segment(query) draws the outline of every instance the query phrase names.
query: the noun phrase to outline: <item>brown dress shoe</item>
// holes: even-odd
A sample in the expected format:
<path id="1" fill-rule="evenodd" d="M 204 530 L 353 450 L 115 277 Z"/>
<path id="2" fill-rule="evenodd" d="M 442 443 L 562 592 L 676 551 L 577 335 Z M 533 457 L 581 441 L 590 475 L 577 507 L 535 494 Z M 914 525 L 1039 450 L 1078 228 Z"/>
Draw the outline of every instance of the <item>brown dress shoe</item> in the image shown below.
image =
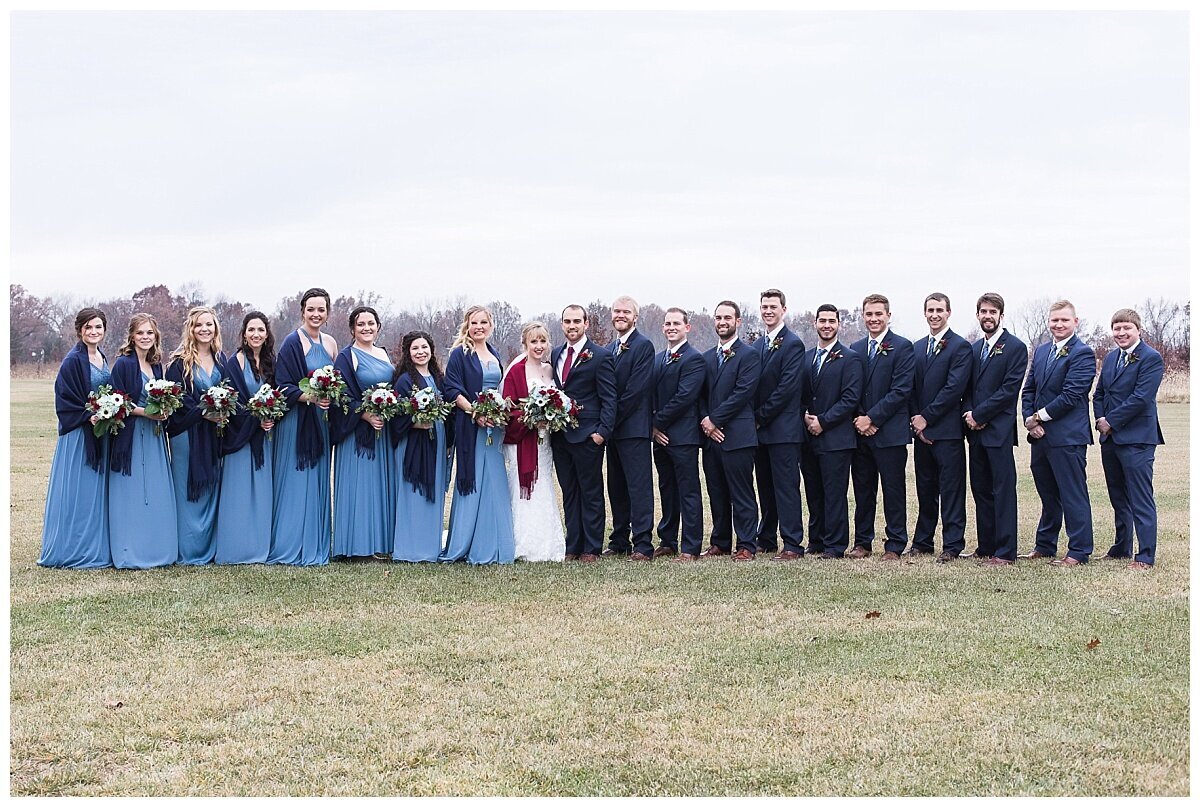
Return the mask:
<path id="1" fill-rule="evenodd" d="M 1070 567 L 1082 565 L 1082 562 L 1075 558 L 1067 556 L 1060 559 L 1051 560 L 1049 565 L 1060 566 L 1066 566 Z"/>
<path id="2" fill-rule="evenodd" d="M 574 561 L 579 559 L 579 555 L 572 553 L 568 553 L 564 555 L 564 561 Z"/>
<path id="3" fill-rule="evenodd" d="M 882 555 L 882 559 L 886 561 L 899 561 L 901 556 L 897 553 L 891 551 L 887 551 Z"/>
<path id="4" fill-rule="evenodd" d="M 871 550 L 864 548 L 866 547 L 856 546 L 851 551 L 846 554 L 846 558 L 857 559 L 862 559 L 871 556 Z"/>
<path id="5" fill-rule="evenodd" d="M 724 556 L 729 554 L 728 551 L 714 545 L 710 545 L 707 549 L 702 552 L 700 556 L 702 558 L 708 558 Z"/>
<path id="6" fill-rule="evenodd" d="M 633 552 L 626 560 L 626 562 L 647 562 L 651 560 L 652 557 L 640 552 Z"/>
<path id="7" fill-rule="evenodd" d="M 1025 560 L 1035 560 L 1047 558 L 1052 558 L 1055 556 L 1041 553 L 1038 550 L 1034 550 L 1027 553 L 1019 554 L 1017 558 Z"/>
<path id="8" fill-rule="evenodd" d="M 621 551 L 615 550 L 610 547 L 603 550 L 600 554 L 601 557 L 612 557 L 624 555 L 628 555 L 630 553 L 627 551 Z"/>
<path id="9" fill-rule="evenodd" d="M 1128 564 L 1127 568 L 1133 570 L 1148 570 L 1153 568 L 1152 564 L 1141 561 L 1134 560 Z"/>
<path id="10" fill-rule="evenodd" d="M 673 562 L 678 563 L 688 563 L 698 561 L 698 556 L 688 553 L 681 553 L 673 559 Z"/>
<path id="11" fill-rule="evenodd" d="M 677 551 L 668 547 L 664 547 L 660 546 L 659 548 L 655 549 L 652 555 L 653 558 L 657 558 L 671 556 L 676 556 Z"/>
<path id="12" fill-rule="evenodd" d="M 752 561 L 755 559 L 755 555 L 748 550 L 744 549 L 740 549 L 733 555 L 732 560 L 736 562 L 747 561 Z"/>
<path id="13" fill-rule="evenodd" d="M 800 559 L 802 555 L 794 551 L 788 550 L 784 550 L 775 555 L 770 559 L 773 561 L 791 561 Z"/>
<path id="14" fill-rule="evenodd" d="M 994 567 L 1009 566 L 1014 565 L 1014 561 L 997 557 L 988 557 L 986 558 L 980 558 L 978 562 L 980 566 Z"/>
<path id="15" fill-rule="evenodd" d="M 584 563 L 596 563 L 598 560 L 598 555 L 591 553 L 583 553 L 578 558 L 579 562 Z"/>
<path id="16" fill-rule="evenodd" d="M 937 558 L 936 562 L 940 564 L 948 563 L 958 559 L 959 555 L 956 553 L 943 551 Z"/>

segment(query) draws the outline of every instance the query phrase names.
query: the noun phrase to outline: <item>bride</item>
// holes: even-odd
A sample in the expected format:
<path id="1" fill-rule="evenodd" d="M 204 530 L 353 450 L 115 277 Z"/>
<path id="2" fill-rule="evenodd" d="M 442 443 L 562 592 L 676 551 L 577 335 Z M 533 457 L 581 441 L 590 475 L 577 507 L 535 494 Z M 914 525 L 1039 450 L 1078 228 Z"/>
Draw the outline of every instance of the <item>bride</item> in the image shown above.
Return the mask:
<path id="1" fill-rule="evenodd" d="M 564 561 L 565 537 L 554 487 L 554 473 L 549 435 L 541 428 L 542 443 L 538 444 L 538 434 L 521 423 L 515 411 L 506 428 L 503 447 L 512 505 L 516 558 L 529 561 Z M 525 324 L 522 330 L 522 353 L 507 367 L 502 385 L 502 393 L 514 402 L 526 397 L 537 388 L 555 386 L 549 361 L 550 339 L 547 329 L 539 322 Z"/>

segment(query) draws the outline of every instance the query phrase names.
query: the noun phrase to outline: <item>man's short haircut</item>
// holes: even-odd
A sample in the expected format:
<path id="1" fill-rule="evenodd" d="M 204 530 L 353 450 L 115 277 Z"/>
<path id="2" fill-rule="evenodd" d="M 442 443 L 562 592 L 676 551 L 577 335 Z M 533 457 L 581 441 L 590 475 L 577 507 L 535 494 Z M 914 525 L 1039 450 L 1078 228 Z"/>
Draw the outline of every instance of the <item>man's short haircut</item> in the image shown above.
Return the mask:
<path id="1" fill-rule="evenodd" d="M 840 312 L 836 305 L 828 303 L 823 304 L 819 305 L 816 311 L 815 317 L 819 317 L 822 312 L 830 311 L 834 313 L 840 323 Z"/>
<path id="2" fill-rule="evenodd" d="M 952 310 L 951 304 L 947 295 L 940 292 L 934 292 L 927 296 L 923 304 L 923 308 L 927 308 L 929 300 L 938 300 L 944 303 L 947 310 Z"/>
<path id="3" fill-rule="evenodd" d="M 1139 332 L 1142 330 L 1142 324 L 1140 316 L 1135 310 L 1128 308 L 1123 308 L 1116 311 L 1113 315 L 1111 321 L 1111 326 L 1120 323 L 1131 323 L 1137 328 Z"/>
<path id="4" fill-rule="evenodd" d="M 1052 312 L 1068 308 L 1070 308 L 1073 315 L 1077 316 L 1077 312 L 1074 305 L 1069 300 L 1061 299 L 1054 302 L 1050 305 L 1049 311 Z"/>
<path id="5" fill-rule="evenodd" d="M 780 289 L 770 288 L 760 293 L 760 303 L 763 298 L 774 297 L 779 298 L 781 307 L 786 308 L 786 297 Z"/>
<path id="6" fill-rule="evenodd" d="M 977 313 L 982 305 L 986 303 L 998 309 L 1000 314 L 1004 314 L 1004 300 L 1000 294 L 992 292 L 987 292 L 980 296 L 977 301 Z"/>
<path id="7" fill-rule="evenodd" d="M 683 320 L 684 324 L 689 324 L 689 315 L 687 311 L 678 307 L 669 307 L 665 313 L 675 313 L 680 314 Z"/>
<path id="8" fill-rule="evenodd" d="M 718 307 L 727 306 L 733 308 L 735 314 L 735 318 L 741 319 L 740 308 L 737 303 L 729 300 L 723 300 L 714 307 L 714 315 Z"/>
<path id="9" fill-rule="evenodd" d="M 639 316 L 640 310 L 638 303 L 631 296 L 623 295 L 615 299 L 613 303 L 614 307 L 620 303 L 625 303 L 632 311 L 635 319 Z"/>
<path id="10" fill-rule="evenodd" d="M 588 316 L 586 308 L 584 306 L 577 304 L 570 304 L 565 307 L 560 315 L 560 319 L 564 316 L 567 311 L 571 309 L 579 309 L 583 315 L 583 320 L 586 324 L 588 321 Z"/>
<path id="11" fill-rule="evenodd" d="M 869 294 L 864 299 L 862 305 L 863 311 L 870 304 L 881 304 L 884 306 L 885 312 L 890 313 L 890 303 L 887 297 L 881 294 Z"/>

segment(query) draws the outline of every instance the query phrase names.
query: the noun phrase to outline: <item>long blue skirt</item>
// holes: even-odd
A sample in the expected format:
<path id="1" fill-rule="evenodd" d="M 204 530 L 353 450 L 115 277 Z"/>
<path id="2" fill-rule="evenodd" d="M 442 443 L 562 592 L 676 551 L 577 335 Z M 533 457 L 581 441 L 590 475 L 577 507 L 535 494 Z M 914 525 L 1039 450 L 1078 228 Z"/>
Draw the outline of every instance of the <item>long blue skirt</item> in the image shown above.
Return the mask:
<path id="1" fill-rule="evenodd" d="M 330 471 L 328 426 L 324 419 L 320 420 L 322 438 L 325 448 L 323 456 L 315 467 L 298 470 L 296 453 L 297 413 L 291 409 L 274 428 L 273 510 L 271 547 L 266 563 L 309 566 L 328 564 L 330 555 L 331 524 Z"/>
<path id="2" fill-rule="evenodd" d="M 214 538 L 215 548 L 214 563 L 222 564 L 266 563 L 271 543 L 273 497 L 273 440 L 264 442 L 264 464 L 256 471 L 249 443 L 236 452 L 224 456 Z"/>
<path id="3" fill-rule="evenodd" d="M 395 514 L 393 494 L 393 461 L 388 434 L 385 430 L 375 442 L 374 457 L 357 454 L 354 433 L 338 444 L 334 461 L 334 484 L 333 557 L 368 557 L 378 553 L 390 553 Z"/>
<path id="4" fill-rule="evenodd" d="M 98 471 L 89 467 L 85 460 L 84 429 L 91 429 L 90 425 L 85 425 L 57 438 L 46 497 L 41 552 L 37 564 L 49 567 L 72 568 L 99 568 L 112 566 L 108 527 L 107 490 L 108 438 L 101 439 L 101 464 Z"/>
<path id="5" fill-rule="evenodd" d="M 405 450 L 410 439 L 429 440 L 426 430 L 411 429 L 393 452 L 396 484 L 395 496 L 396 508 L 394 530 L 393 561 L 434 562 L 439 559 L 442 547 L 445 501 L 445 493 L 448 485 L 450 467 L 446 457 L 445 424 L 439 423 L 434 426 L 435 431 L 437 464 L 435 470 L 436 491 L 432 502 L 413 489 L 413 485 L 402 478 Z"/>
<path id="6" fill-rule="evenodd" d="M 190 451 L 190 437 L 186 432 L 170 439 L 172 477 L 175 494 L 179 541 L 179 554 L 178 563 L 185 565 L 205 565 L 213 562 L 215 551 L 214 536 L 220 483 L 218 479 L 194 501 L 187 501 L 187 482 Z"/>
<path id="7" fill-rule="evenodd" d="M 164 435 L 153 435 L 154 421 L 136 416 L 127 428 L 134 428 L 130 477 L 110 471 L 108 484 L 109 534 L 113 564 L 118 568 L 142 569 L 168 565 L 176 562 L 179 549 L 175 496 Z"/>
<path id="8" fill-rule="evenodd" d="M 465 558 L 470 564 L 513 563 L 515 555 L 514 534 L 509 490 L 502 449 L 503 429 L 493 429 L 493 446 L 486 445 L 487 429 L 476 427 L 475 472 L 476 490 L 470 495 L 461 495 L 456 488 L 453 496 L 449 524 L 447 548 L 440 559 L 451 562 Z"/>

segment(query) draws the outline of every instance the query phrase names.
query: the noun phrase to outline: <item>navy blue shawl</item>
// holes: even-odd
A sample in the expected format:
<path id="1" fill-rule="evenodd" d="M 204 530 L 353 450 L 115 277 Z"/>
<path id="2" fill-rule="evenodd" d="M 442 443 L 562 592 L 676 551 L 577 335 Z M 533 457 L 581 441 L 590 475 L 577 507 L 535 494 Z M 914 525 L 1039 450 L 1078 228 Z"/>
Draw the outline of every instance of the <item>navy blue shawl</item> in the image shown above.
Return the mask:
<path id="1" fill-rule="evenodd" d="M 240 407 L 227 424 L 221 450 L 222 456 L 233 454 L 250 444 L 254 470 L 262 469 L 265 460 L 264 443 L 266 434 L 261 427 L 260 420 L 246 409 Z M 238 393 L 238 401 L 241 407 L 246 407 L 249 400 L 265 382 L 261 381 L 252 389 L 247 386 L 242 369 L 236 360 L 239 351 L 235 351 L 224 360 L 224 365 L 228 372 L 227 377 Z M 246 356 L 247 365 L 253 373 L 253 364 L 250 357 Z"/>
<path id="2" fill-rule="evenodd" d="M 453 349 L 448 360 L 444 383 L 444 393 L 447 400 L 454 401 L 460 394 L 473 404 L 483 388 L 483 369 L 479 358 L 469 346 L 465 354 L 461 346 Z M 475 493 L 475 435 L 478 428 L 473 421 L 471 415 L 456 406 L 454 419 L 456 459 L 456 486 L 460 494 L 467 495 Z M 499 355 L 495 348 L 487 344 L 488 351 L 493 354 L 502 368 Z M 494 439 L 503 440 L 503 428 L 499 428 Z"/>
<path id="3" fill-rule="evenodd" d="M 187 501 L 198 501 L 203 493 L 216 483 L 219 477 L 220 439 L 216 433 L 216 424 L 204 418 L 200 398 L 206 390 L 196 387 L 193 378 L 184 379 L 182 358 L 176 358 L 166 369 L 166 378 L 180 383 L 183 389 L 182 406 L 168 418 L 166 432 L 172 438 L 187 432 L 189 441 L 189 460 L 187 482 Z M 222 381 L 230 376 L 220 354 L 213 358 L 215 366 L 220 369 Z"/>
<path id="4" fill-rule="evenodd" d="M 115 389 L 119 389 L 127 393 L 136 401 L 142 398 L 143 383 L 139 361 L 136 355 L 125 355 L 117 358 L 112 368 L 112 384 Z M 110 469 L 126 476 L 131 475 L 134 424 L 130 423 L 113 438 L 110 447 Z M 162 364 L 156 363 L 151 365 L 153 379 L 163 379 Z"/>
<path id="5" fill-rule="evenodd" d="M 436 479 L 437 451 L 442 450 L 436 439 L 432 440 L 422 434 L 423 430 L 412 430 L 412 416 L 401 413 L 391 420 L 390 427 L 392 446 L 397 447 L 405 434 L 409 435 L 403 460 L 402 479 L 411 484 L 414 491 L 423 495 L 427 501 L 433 502 L 439 487 Z M 419 372 L 414 378 L 406 371 L 394 381 L 393 387 L 402 398 L 412 394 L 413 387 L 422 388 L 429 386 Z M 452 418 L 448 418 L 443 427 L 448 446 L 452 444 Z M 445 390 L 436 387 L 436 380 L 435 387 L 445 399 Z"/>
<path id="6" fill-rule="evenodd" d="M 284 340 L 277 355 L 276 368 L 276 383 L 286 397 L 290 410 L 289 414 L 298 419 L 296 433 L 296 467 L 298 471 L 317 467 L 325 451 L 325 445 L 321 432 L 321 410 L 316 404 L 301 405 L 298 383 L 308 375 L 304 351 L 297 331 L 293 331 Z"/>
<path id="7" fill-rule="evenodd" d="M 335 369 L 339 370 L 346 382 L 349 399 L 349 413 L 343 413 L 339 406 L 331 405 L 329 410 L 330 420 L 330 437 L 332 445 L 338 445 L 353 433 L 355 437 L 355 451 L 356 455 L 374 459 L 376 444 L 381 438 L 370 424 L 362 418 L 362 413 L 354 411 L 361 405 L 364 390 L 354 371 L 351 344 L 340 351 L 334 364 Z"/>
<path id="8" fill-rule="evenodd" d="M 58 435 L 64 435 L 82 426 L 87 426 L 84 435 L 85 462 L 93 470 L 100 470 L 101 455 L 100 440 L 95 435 L 90 422 L 91 414 L 86 407 L 91 389 L 91 366 L 86 345 L 79 341 L 76 346 L 63 358 L 55 384 L 55 407 L 58 420 Z M 136 399 L 140 386 L 134 390 L 120 389 Z"/>

